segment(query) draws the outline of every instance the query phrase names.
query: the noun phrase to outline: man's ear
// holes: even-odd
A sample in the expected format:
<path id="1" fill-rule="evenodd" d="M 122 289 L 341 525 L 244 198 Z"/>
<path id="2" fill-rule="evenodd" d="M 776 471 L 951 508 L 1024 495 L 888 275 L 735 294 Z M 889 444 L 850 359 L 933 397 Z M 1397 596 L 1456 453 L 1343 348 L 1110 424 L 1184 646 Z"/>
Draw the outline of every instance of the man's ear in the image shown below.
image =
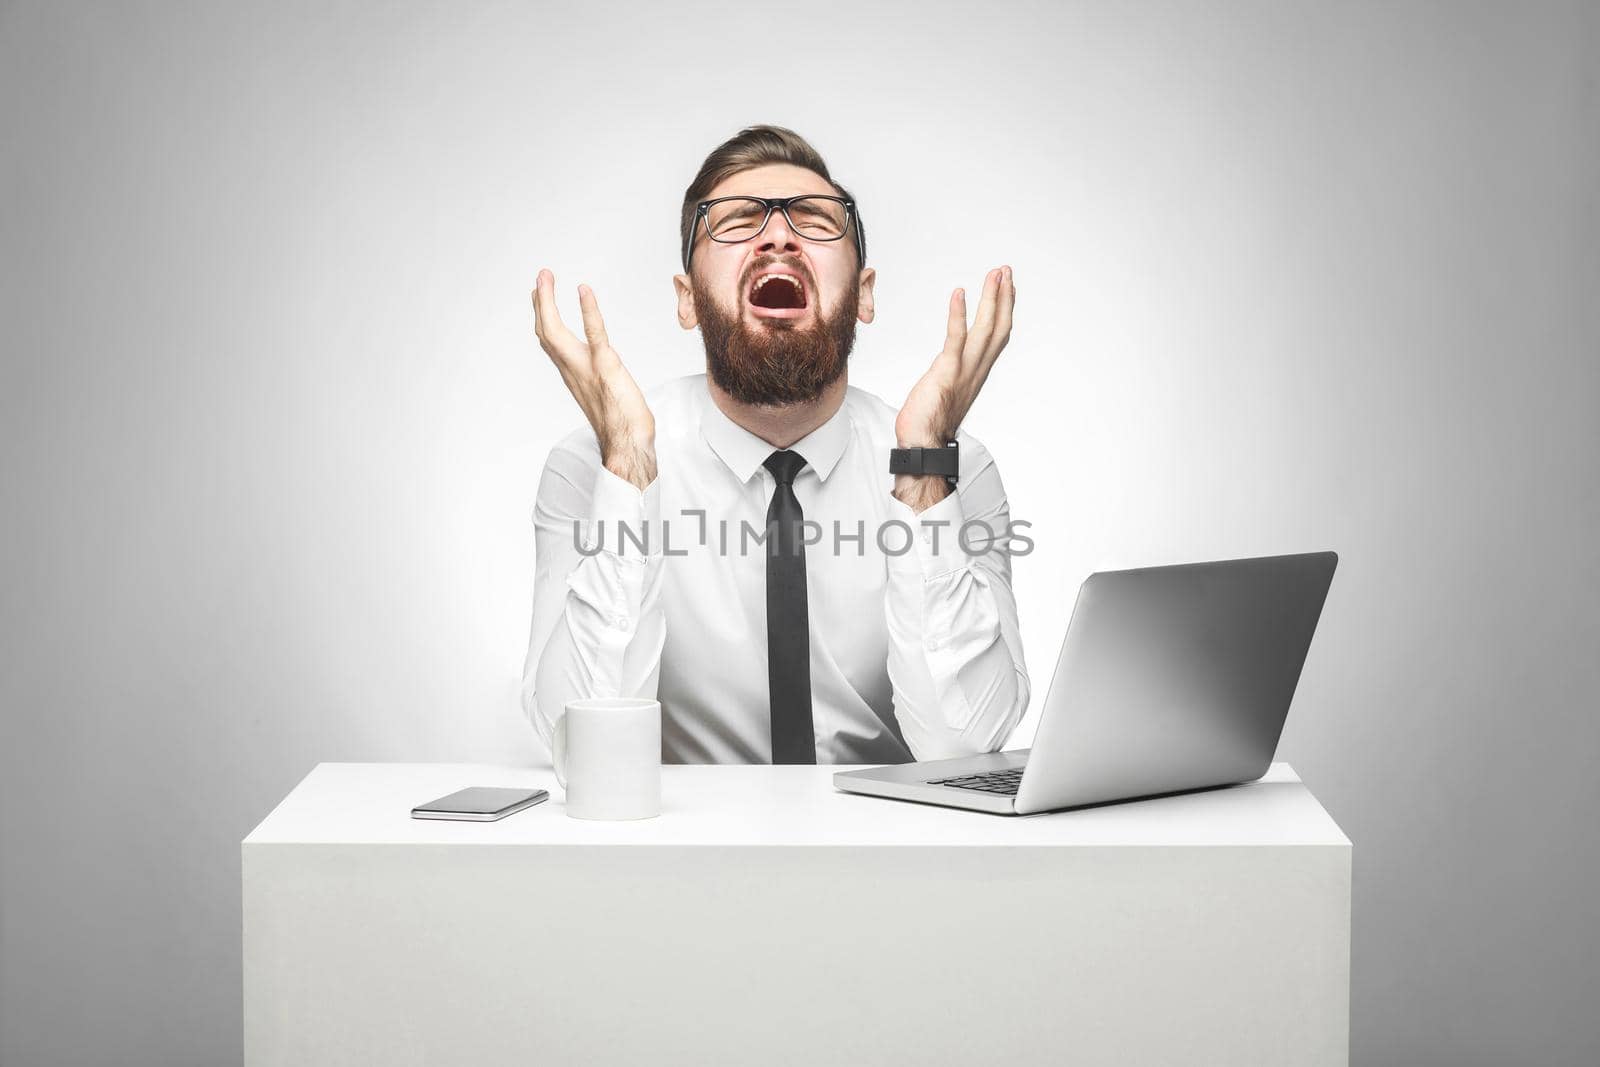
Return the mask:
<path id="1" fill-rule="evenodd" d="M 698 323 L 693 299 L 692 284 L 688 275 L 678 274 L 673 276 L 673 280 L 677 301 L 677 317 L 681 327 L 686 330 L 694 329 Z"/>
<path id="2" fill-rule="evenodd" d="M 858 296 L 858 319 L 864 323 L 872 323 L 874 315 L 873 287 L 876 275 L 874 268 L 869 267 L 861 269 Z"/>

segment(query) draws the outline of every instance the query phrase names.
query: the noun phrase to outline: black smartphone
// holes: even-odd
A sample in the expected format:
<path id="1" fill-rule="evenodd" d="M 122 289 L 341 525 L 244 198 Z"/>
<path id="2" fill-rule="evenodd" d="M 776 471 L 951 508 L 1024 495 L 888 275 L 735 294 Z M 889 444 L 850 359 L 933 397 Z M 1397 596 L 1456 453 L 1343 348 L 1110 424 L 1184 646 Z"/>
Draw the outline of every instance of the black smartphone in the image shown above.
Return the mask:
<path id="1" fill-rule="evenodd" d="M 549 799 L 548 791 L 544 789 L 481 787 L 469 787 L 413 808 L 411 814 L 413 818 L 476 821 L 494 821 Z"/>

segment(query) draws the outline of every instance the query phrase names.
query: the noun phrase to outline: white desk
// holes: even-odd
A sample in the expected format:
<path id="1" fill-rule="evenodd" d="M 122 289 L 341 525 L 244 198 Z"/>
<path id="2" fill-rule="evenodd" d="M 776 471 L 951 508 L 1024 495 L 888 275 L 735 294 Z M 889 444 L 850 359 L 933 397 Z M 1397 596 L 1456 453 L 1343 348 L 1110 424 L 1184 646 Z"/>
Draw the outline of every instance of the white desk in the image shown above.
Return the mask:
<path id="1" fill-rule="evenodd" d="M 600 824 L 568 818 L 549 769 L 437 764 L 320 764 L 243 842 L 244 1049 L 247 1067 L 347 1064 L 560 1067 L 571 1064 L 942 1064 L 956 1061 L 1107 1064 L 1347 1064 L 1351 844 L 1285 763 L 1249 786 L 1073 812 L 1006 817 L 834 792 L 830 775 L 844 767 L 664 766 L 664 814 L 651 821 Z M 552 800 L 494 824 L 411 820 L 411 806 L 467 785 L 541 785 Z"/>

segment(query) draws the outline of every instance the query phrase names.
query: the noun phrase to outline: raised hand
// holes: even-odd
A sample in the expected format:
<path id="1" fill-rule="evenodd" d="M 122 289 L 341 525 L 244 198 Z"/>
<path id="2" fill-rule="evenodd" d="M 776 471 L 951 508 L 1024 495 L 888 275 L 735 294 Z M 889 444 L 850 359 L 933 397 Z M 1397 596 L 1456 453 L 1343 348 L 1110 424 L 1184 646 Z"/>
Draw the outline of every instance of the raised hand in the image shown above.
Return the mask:
<path id="1" fill-rule="evenodd" d="M 1010 337 L 1015 291 L 1009 265 L 988 273 L 974 324 L 968 330 L 964 290 L 957 288 L 950 299 L 945 346 L 913 388 L 895 421 L 899 447 L 940 447 L 955 439 L 956 431 L 976 398 L 988 374 Z"/>
<path id="2" fill-rule="evenodd" d="M 898 447 L 942 447 L 955 439 L 956 433 L 1010 335 L 1015 294 L 1009 265 L 988 273 L 974 324 L 968 330 L 964 290 L 954 290 L 950 301 L 945 345 L 926 373 L 914 385 L 895 422 Z M 942 476 L 896 475 L 894 495 L 919 513 L 948 495 L 950 485 Z"/>
<path id="3" fill-rule="evenodd" d="M 563 324 L 556 306 L 553 273 L 543 267 L 538 273 L 532 297 L 536 335 L 595 432 L 605 467 L 642 490 L 655 479 L 654 420 L 640 389 L 611 346 L 592 290 L 586 285 L 577 286 L 586 340 L 578 338 Z"/>

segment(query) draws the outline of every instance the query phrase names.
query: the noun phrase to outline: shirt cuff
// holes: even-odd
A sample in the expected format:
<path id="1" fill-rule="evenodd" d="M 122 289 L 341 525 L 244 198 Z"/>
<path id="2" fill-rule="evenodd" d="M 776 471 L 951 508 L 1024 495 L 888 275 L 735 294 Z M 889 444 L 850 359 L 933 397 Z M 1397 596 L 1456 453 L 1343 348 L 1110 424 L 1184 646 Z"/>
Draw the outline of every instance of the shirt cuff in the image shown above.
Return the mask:
<path id="1" fill-rule="evenodd" d="M 643 491 L 603 466 L 598 469 L 593 488 L 589 520 L 584 524 L 582 547 L 589 555 L 602 548 L 625 558 L 660 557 L 663 545 L 660 517 L 660 477 L 655 478 Z"/>
<path id="2" fill-rule="evenodd" d="M 905 574 L 918 574 L 926 581 L 966 568 L 970 558 L 960 545 L 960 531 L 965 518 L 958 493 L 953 486 L 944 498 L 918 514 L 910 506 L 891 494 L 890 507 L 893 517 L 905 523 L 912 532 L 910 547 L 904 553 L 888 555 L 890 571 Z M 983 544 L 989 534 L 980 528 L 975 528 L 968 533 L 976 546 Z"/>

